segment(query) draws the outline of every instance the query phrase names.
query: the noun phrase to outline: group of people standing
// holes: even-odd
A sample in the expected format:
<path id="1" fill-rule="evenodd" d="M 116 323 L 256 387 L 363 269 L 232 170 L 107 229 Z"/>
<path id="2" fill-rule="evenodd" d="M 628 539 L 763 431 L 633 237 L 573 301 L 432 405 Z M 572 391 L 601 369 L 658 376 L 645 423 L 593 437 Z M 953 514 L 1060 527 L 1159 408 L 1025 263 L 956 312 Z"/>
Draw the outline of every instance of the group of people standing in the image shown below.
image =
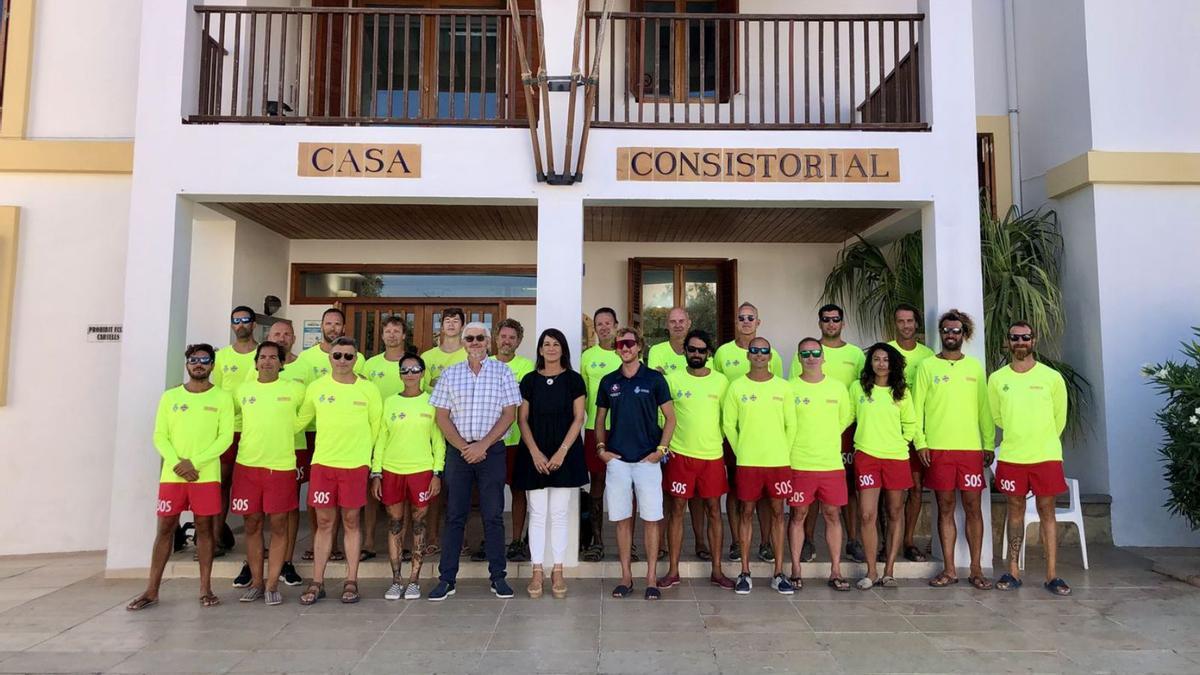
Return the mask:
<path id="1" fill-rule="evenodd" d="M 550 593 L 564 598 L 569 501 L 588 485 L 591 526 L 583 560 L 604 559 L 603 515 L 615 524 L 622 573 L 613 597 L 633 594 L 634 512 L 643 522 L 646 600 L 679 583 L 685 514 L 690 510 L 700 559 L 711 561 L 710 583 L 743 594 L 752 592 L 751 549 L 756 512 L 760 533 L 759 559 L 775 564 L 769 587 L 787 595 L 803 586 L 802 564 L 815 559 L 815 527 L 823 519 L 831 565 L 828 586 L 843 592 L 852 587 L 841 571 L 842 553 L 867 566 L 857 588 L 895 587 L 894 567 L 903 539 L 908 557 L 922 554 L 911 542 L 923 484 L 935 492 L 945 568 L 928 583 L 940 588 L 959 582 L 954 557 L 956 496 L 965 509 L 972 586 L 1012 590 L 1023 584 L 1016 563 L 994 584 L 982 572 L 984 466 L 991 464 L 997 426 L 1003 430 L 995 486 L 1008 497 L 1010 548 L 1020 547 L 1027 494 L 1036 496 L 1047 553 L 1046 589 L 1061 596 L 1071 591 L 1055 570 L 1054 498 L 1066 489 L 1060 439 L 1066 418 L 1066 389 L 1060 374 L 1035 360 L 1035 331 L 1023 321 L 1009 327 L 1010 363 L 987 377 L 982 364 L 962 351 L 975 326 L 967 314 L 949 309 L 936 322 L 942 349 L 937 354 L 917 341 L 919 309 L 904 305 L 895 310 L 897 340 L 862 349 L 842 340 L 843 309 L 827 304 L 818 311 L 819 336 L 800 339 L 788 381 L 778 351 L 760 334 L 758 308 L 745 302 L 737 310 L 735 339 L 719 346 L 678 307 L 667 316 L 668 340 L 648 350 L 638 329 L 619 326 L 615 310 L 603 307 L 592 315 L 597 344 L 583 351 L 576 371 L 565 335 L 553 327 L 540 333 L 534 362 L 516 355 L 524 330 L 513 319 L 500 322 L 495 340 L 484 323 L 467 323 L 460 308 L 444 309 L 440 344 L 420 355 L 405 350 L 405 322 L 390 316 L 380 328 L 385 351 L 366 361 L 345 332 L 341 310 L 325 310 L 321 342 L 294 356 L 294 333 L 286 320 L 273 323 L 263 343 L 254 342 L 255 312 L 242 306 L 230 316 L 235 342 L 218 351 L 203 343 L 186 348 L 187 382 L 163 393 L 153 439 L 163 461 L 157 511 L 159 518 L 148 588 L 127 607 L 136 611 L 155 604 L 181 511 L 194 514 L 203 605 L 220 604 L 211 587 L 211 560 L 234 542 L 224 522 L 227 512 L 244 515 L 247 563 L 234 585 L 247 588 L 241 601 L 283 602 L 277 583 L 303 584 L 293 565 L 300 488 L 309 481 L 308 504 L 313 524 L 313 576 L 298 600 L 309 605 L 325 597 L 325 572 L 340 525 L 347 570 L 340 601 L 358 602 L 357 563 L 374 556 L 374 521 L 381 504 L 387 515 L 388 554 L 394 575 L 386 599 L 421 598 L 420 573 L 425 556 L 440 554 L 438 582 L 426 597 L 436 602 L 453 596 L 474 494 L 481 510 L 491 589 L 501 599 L 515 595 L 506 578 L 506 561 L 525 555 L 534 563 L 528 595 L 544 594 L 546 549 L 551 555 Z M 742 565 L 735 580 L 723 574 L 723 501 L 731 535 L 729 559 Z M 505 483 L 513 494 L 513 541 L 507 547 L 503 517 Z M 660 553 L 669 556 L 666 576 L 656 576 Z M 785 545 L 789 548 L 790 574 L 784 574 Z M 264 556 L 263 529 L 272 533 Z"/>

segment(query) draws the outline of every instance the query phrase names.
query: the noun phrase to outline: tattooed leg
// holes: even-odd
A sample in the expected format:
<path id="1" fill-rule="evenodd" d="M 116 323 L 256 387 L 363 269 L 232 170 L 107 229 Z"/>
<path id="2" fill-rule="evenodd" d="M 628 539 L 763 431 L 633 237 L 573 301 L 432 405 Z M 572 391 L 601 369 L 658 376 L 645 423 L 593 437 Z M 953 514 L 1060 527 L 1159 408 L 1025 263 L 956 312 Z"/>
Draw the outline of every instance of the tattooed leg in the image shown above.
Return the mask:
<path id="1" fill-rule="evenodd" d="M 423 553 L 426 536 L 426 518 L 429 507 L 412 508 L 411 515 L 413 537 L 412 560 L 410 575 L 410 581 L 415 583 L 419 580 L 423 559 Z"/>
<path id="2" fill-rule="evenodd" d="M 1025 523 L 1024 519 L 1026 498 L 1022 496 L 1010 496 L 1007 501 L 1007 510 L 1009 541 L 1008 543 L 1009 571 L 1014 578 L 1020 578 L 1019 557 L 1025 535 Z"/>
<path id="3" fill-rule="evenodd" d="M 398 583 L 402 581 L 401 566 L 402 549 L 405 535 L 403 504 L 387 506 L 388 524 L 388 549 L 389 559 L 393 575 L 393 582 Z"/>

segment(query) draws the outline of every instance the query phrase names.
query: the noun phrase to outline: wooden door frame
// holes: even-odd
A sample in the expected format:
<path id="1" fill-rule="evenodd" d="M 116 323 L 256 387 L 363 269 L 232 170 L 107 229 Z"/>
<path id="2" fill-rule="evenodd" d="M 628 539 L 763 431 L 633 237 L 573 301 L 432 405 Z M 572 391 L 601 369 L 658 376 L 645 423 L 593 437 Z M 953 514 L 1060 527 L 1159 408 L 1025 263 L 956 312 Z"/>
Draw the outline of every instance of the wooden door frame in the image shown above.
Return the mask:
<path id="1" fill-rule="evenodd" d="M 415 315 L 422 316 L 425 311 L 434 308 L 440 309 L 448 307 L 464 307 L 474 305 L 493 305 L 497 307 L 497 311 L 493 326 L 497 325 L 507 317 L 508 306 L 515 304 L 532 304 L 532 302 L 513 302 L 513 300 L 534 300 L 530 299 L 496 298 L 433 298 L 422 297 L 418 298 L 346 298 L 334 303 L 335 307 L 342 311 L 346 317 L 346 335 L 352 335 L 357 327 L 352 323 L 356 306 L 398 306 L 406 310 L 413 309 Z M 418 329 L 412 326 L 406 326 L 406 330 L 411 331 L 412 341 L 419 351 L 423 351 L 417 337 Z M 427 319 L 432 322 L 432 314 Z M 432 324 L 428 327 L 432 331 Z"/>

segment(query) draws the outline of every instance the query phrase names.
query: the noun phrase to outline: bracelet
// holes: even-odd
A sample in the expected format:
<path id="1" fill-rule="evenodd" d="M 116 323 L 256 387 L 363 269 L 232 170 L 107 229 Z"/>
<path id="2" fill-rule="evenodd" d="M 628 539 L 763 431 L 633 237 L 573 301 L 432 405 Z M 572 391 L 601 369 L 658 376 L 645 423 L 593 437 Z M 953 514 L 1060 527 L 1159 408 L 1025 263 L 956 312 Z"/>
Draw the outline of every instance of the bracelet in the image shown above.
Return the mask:
<path id="1" fill-rule="evenodd" d="M 380 472 L 371 472 L 369 476 L 370 479 L 382 478 L 382 473 Z"/>
<path id="2" fill-rule="evenodd" d="M 598 443 L 597 442 L 596 447 L 598 451 L 603 450 L 607 447 L 605 443 Z"/>

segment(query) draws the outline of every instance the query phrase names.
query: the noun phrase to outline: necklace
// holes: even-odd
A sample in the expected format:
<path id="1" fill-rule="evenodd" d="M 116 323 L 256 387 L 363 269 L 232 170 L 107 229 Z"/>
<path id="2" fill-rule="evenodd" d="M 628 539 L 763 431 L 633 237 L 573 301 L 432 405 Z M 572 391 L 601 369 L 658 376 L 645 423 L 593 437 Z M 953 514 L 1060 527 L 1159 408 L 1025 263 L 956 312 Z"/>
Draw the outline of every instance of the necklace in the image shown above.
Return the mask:
<path id="1" fill-rule="evenodd" d="M 553 377 L 547 377 L 546 380 L 547 385 L 553 385 L 555 378 Z"/>

